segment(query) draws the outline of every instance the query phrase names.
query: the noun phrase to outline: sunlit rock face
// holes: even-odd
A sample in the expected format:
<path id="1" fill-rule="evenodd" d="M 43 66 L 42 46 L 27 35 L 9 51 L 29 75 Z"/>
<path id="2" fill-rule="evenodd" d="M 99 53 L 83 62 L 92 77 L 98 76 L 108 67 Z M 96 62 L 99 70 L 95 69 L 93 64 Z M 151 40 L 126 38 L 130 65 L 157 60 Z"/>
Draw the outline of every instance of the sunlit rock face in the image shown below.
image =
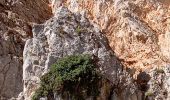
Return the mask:
<path id="1" fill-rule="evenodd" d="M 168 100 L 170 96 L 165 93 L 169 94 L 169 85 L 168 78 L 169 72 L 165 70 L 168 69 L 170 57 L 170 42 L 169 44 L 170 32 L 169 26 L 170 20 L 169 21 L 170 11 L 170 0 L 59 0 L 51 0 L 58 3 L 52 3 L 53 7 L 53 14 L 59 6 L 66 6 L 73 12 L 81 12 L 83 11 L 87 13 L 88 19 L 92 22 L 97 24 L 102 32 L 105 33 L 109 41 L 110 46 L 120 60 L 124 65 L 126 67 L 131 68 L 135 68 L 139 74 L 143 70 L 151 76 L 151 78 L 148 84 L 151 88 L 149 89 L 154 93 L 159 94 L 159 96 L 146 97 L 150 100 L 156 99 L 154 100 L 159 100 L 160 98 L 164 100 Z M 158 67 L 164 69 L 165 73 L 163 74 L 154 74 L 153 75 L 154 71 L 152 71 Z M 128 99 L 131 100 L 144 99 L 139 96 L 133 95 L 134 99 L 130 98 Z M 122 97 L 122 100 L 127 92 L 124 92 L 124 95 L 119 96 L 116 100 L 120 97 Z M 134 78 L 136 79 L 136 74 L 134 74 Z M 158 85 L 163 84 L 162 87 Z M 153 80 L 159 80 L 156 82 Z M 144 95 L 142 94 L 138 93 L 140 95 Z M 165 94 L 160 94 L 164 92 Z M 154 72 L 157 73 L 157 71 Z"/>
<path id="2" fill-rule="evenodd" d="M 37 0 L 39 1 L 31 0 L 0 0 L 0 100 L 7 100 L 13 97 L 17 97 L 19 93 L 23 90 L 22 71 L 23 59 L 22 55 L 25 43 L 25 42 L 28 38 L 32 37 L 32 32 L 31 23 L 41 23 L 48 19 L 52 14 L 51 12 L 51 8 L 48 6 L 48 2 L 44 0 Z"/>
<path id="3" fill-rule="evenodd" d="M 169 29 L 170 1 L 168 0 L 63 0 L 62 4 L 60 3 L 55 6 L 54 3 L 54 10 L 57 6 L 63 5 L 67 6 L 71 11 L 76 12 L 86 11 L 89 19 L 99 25 L 102 32 L 106 34 L 109 40 L 110 45 L 116 54 L 122 61 L 126 66 L 144 70 L 155 66 L 165 66 L 170 58 L 169 49 L 169 42 L 168 38 L 169 34 Z"/>
<path id="4" fill-rule="evenodd" d="M 59 58 L 68 55 L 79 53 L 87 53 L 96 55 L 103 60 L 101 63 L 107 65 L 103 71 L 108 78 L 114 82 L 118 82 L 114 87 L 112 92 L 109 97 L 114 100 L 141 100 L 145 98 L 152 100 L 157 100 L 161 99 L 165 100 L 169 100 L 170 96 L 169 70 L 170 56 L 170 41 L 169 43 L 170 35 L 170 0 L 0 0 L 0 99 L 8 99 L 12 97 L 16 97 L 23 90 L 25 91 L 18 97 L 23 100 L 23 95 L 25 95 L 26 99 L 32 94 L 37 87 L 39 82 L 39 77 L 44 73 L 48 71 L 49 66 Z M 87 35 L 83 35 L 83 42 L 76 33 L 81 30 L 75 28 L 78 26 L 77 21 L 81 23 L 83 28 L 87 28 Z M 57 9 L 62 6 L 66 6 L 70 11 L 68 12 L 75 17 L 69 21 L 67 20 L 70 18 L 63 20 L 58 17 L 69 17 L 71 15 L 64 15 L 68 10 L 59 10 Z M 118 71 L 120 62 L 123 64 L 126 70 Z M 88 38 L 92 40 L 93 43 L 89 44 L 86 43 Z M 117 63 L 115 56 L 119 58 L 118 65 Z M 58 20 L 65 21 L 64 25 Z M 63 33 L 60 38 L 58 33 Z M 146 71 L 145 75 L 140 71 Z M 109 57 L 114 53 L 114 57 Z M 163 68 L 158 70 L 157 67 Z M 77 19 L 76 23 L 73 19 Z M 66 40 L 62 39 L 66 36 Z M 59 12 L 62 15 L 58 16 Z M 93 35 L 96 39 L 98 40 L 94 40 Z M 73 36 L 75 39 L 71 40 Z M 144 88 L 149 87 L 148 90 Z M 153 96 L 146 96 L 151 94 Z M 107 39 L 103 36 L 106 35 Z M 24 57 L 23 54 L 23 49 L 24 51 Z M 106 47 L 111 47 L 111 49 Z M 96 45 L 101 44 L 103 45 Z"/>
<path id="5" fill-rule="evenodd" d="M 30 98 L 30 97 L 39 84 L 39 78 L 43 73 L 47 71 L 51 64 L 61 57 L 65 55 L 69 55 L 79 53 L 97 54 L 106 55 L 102 53 L 97 53 L 96 49 L 99 49 L 95 45 L 88 43 L 86 46 L 86 37 L 90 37 L 83 34 L 85 40 L 79 41 L 76 35 L 74 35 L 76 32 L 77 22 L 81 21 L 80 22 L 83 27 L 87 29 L 86 34 L 89 34 L 92 30 L 96 35 L 96 30 L 100 31 L 107 36 L 110 45 L 115 54 L 124 65 L 125 69 L 120 71 L 113 69 L 116 68 L 121 68 L 120 63 L 112 65 L 110 60 L 105 62 L 110 62 L 110 67 L 106 66 L 105 68 L 109 70 L 106 75 L 108 79 L 110 79 L 114 85 L 110 89 L 111 92 L 108 97 L 112 100 L 142 100 L 146 99 L 153 100 L 153 99 L 157 100 L 162 99 L 164 100 L 169 99 L 169 78 L 168 51 L 168 32 L 166 32 L 167 26 L 166 20 L 163 20 L 164 16 L 168 16 L 168 13 L 164 13 L 168 8 L 168 3 L 164 4 L 164 2 L 154 1 L 129 1 L 125 0 L 105 1 L 98 0 L 98 1 L 89 0 L 83 1 L 79 0 L 57 1 L 53 0 L 51 3 L 53 9 L 53 13 L 54 17 L 49 20 L 45 23 L 40 25 L 35 25 L 33 28 L 34 35 L 32 39 L 28 40 L 25 46 L 24 55 L 24 83 L 24 94 L 26 99 Z M 61 5 L 69 8 L 69 13 L 63 9 L 62 9 Z M 87 23 L 96 23 L 92 25 L 99 27 L 97 28 L 90 28 L 92 26 Z M 64 16 L 69 16 L 71 20 L 65 19 L 62 23 Z M 85 14 L 90 21 L 84 20 L 84 16 Z M 113 77 L 115 74 L 113 73 L 117 73 L 117 78 Z M 75 13 L 74 17 L 70 17 L 70 16 Z M 157 67 L 161 67 L 163 69 L 157 69 Z M 76 22 L 72 19 L 78 19 Z M 97 41 L 106 41 L 100 39 Z M 110 53 L 110 48 L 105 51 L 109 51 Z M 110 58 L 105 57 L 108 59 L 115 59 L 108 57 Z M 95 40 L 96 36 L 91 41 Z M 99 37 L 102 34 L 98 34 Z M 92 49 L 87 49 L 90 47 Z M 157 14 L 157 17 L 154 15 Z M 88 31 L 89 28 L 91 31 Z M 73 37 L 73 40 L 70 38 Z M 66 38 L 63 40 L 62 38 Z M 80 46 L 77 44 L 81 44 Z M 104 47 L 107 45 L 103 45 Z"/>
<path id="6" fill-rule="evenodd" d="M 85 13 L 73 13 L 70 11 L 65 7 L 59 7 L 56 11 L 53 17 L 47 21 L 43 24 L 35 24 L 33 27 L 33 38 L 28 40 L 27 41 L 24 50 L 23 58 L 24 60 L 23 69 L 24 91 L 24 96 L 26 100 L 30 100 L 32 94 L 33 94 L 39 83 L 39 79 L 42 75 L 43 73 L 47 72 L 51 65 L 57 61 L 60 58 L 64 57 L 68 55 L 85 54 L 89 54 L 97 58 L 96 63 L 99 68 L 100 69 L 102 74 L 112 83 L 110 84 L 117 84 L 117 81 L 118 73 L 121 73 L 122 66 L 120 62 L 118 61 L 113 52 L 109 46 L 107 39 L 100 31 L 96 25 L 89 22 L 89 20 L 85 17 Z"/>

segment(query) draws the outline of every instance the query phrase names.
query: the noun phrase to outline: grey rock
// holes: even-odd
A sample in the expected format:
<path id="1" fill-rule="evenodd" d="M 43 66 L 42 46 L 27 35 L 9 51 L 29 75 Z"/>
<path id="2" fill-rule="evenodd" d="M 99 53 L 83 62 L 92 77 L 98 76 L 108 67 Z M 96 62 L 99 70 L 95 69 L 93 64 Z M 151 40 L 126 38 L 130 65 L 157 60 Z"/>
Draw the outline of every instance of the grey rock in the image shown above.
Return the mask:
<path id="1" fill-rule="evenodd" d="M 0 100 L 7 100 L 16 98 L 21 91 L 22 93 L 23 87 L 23 76 L 22 78 L 23 70 L 22 68 L 23 64 L 23 51 L 25 43 L 25 42 L 28 38 L 32 37 L 32 32 L 31 23 L 40 23 L 44 22 L 44 20 L 48 19 L 52 14 L 50 8 L 47 3 L 49 2 L 46 0 L 37 0 L 39 1 L 29 0 L 24 1 L 22 0 L 0 0 Z"/>
<path id="2" fill-rule="evenodd" d="M 169 68 L 170 69 L 169 65 L 165 66 L 160 67 L 162 68 L 154 68 L 148 72 L 150 74 L 151 78 L 148 83 L 149 87 L 149 88 L 146 93 L 147 93 L 151 94 L 149 95 L 150 96 L 146 95 L 149 100 L 169 100 L 170 96 L 169 93 L 170 95 L 169 81 L 170 81 L 169 79 L 170 75 L 169 70 L 170 72 Z"/>
<path id="3" fill-rule="evenodd" d="M 33 30 L 33 38 L 27 41 L 24 50 L 24 63 L 23 68 L 24 90 L 24 95 L 26 100 L 30 98 L 33 92 L 38 86 L 40 76 L 47 72 L 50 66 L 58 60 L 58 59 L 68 55 L 83 54 L 89 54 L 94 56 L 98 58 L 98 60 L 97 64 L 104 75 L 107 78 L 113 83 L 111 84 L 116 84 L 117 77 L 118 73 L 117 71 L 120 70 L 122 65 L 120 63 L 114 55 L 113 51 L 110 48 L 108 44 L 107 38 L 103 35 L 97 27 L 91 23 L 85 18 L 83 14 L 75 13 L 77 14 L 71 13 L 68 9 L 64 7 L 59 7 L 61 8 L 58 8 L 56 13 L 53 17 L 43 24 L 38 25 L 34 25 Z M 33 62 L 37 62 L 36 64 Z"/>

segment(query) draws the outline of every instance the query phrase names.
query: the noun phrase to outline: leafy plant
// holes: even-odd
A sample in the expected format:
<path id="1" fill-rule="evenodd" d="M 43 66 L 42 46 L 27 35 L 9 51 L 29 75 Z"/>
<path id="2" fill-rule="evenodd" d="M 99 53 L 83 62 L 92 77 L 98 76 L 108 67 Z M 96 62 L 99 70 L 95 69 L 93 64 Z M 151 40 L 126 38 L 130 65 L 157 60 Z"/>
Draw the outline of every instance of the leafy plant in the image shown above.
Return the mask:
<path id="1" fill-rule="evenodd" d="M 76 29 L 76 31 L 78 35 L 83 31 L 79 25 Z"/>
<path id="2" fill-rule="evenodd" d="M 145 94 L 146 98 L 148 96 L 153 96 L 155 94 L 151 91 L 147 91 Z"/>
<path id="3" fill-rule="evenodd" d="M 163 75 L 164 71 L 162 68 L 157 68 L 156 71 L 158 73 L 162 73 Z"/>
<path id="4" fill-rule="evenodd" d="M 44 75 L 40 78 L 41 82 L 40 83 L 40 88 L 38 88 L 32 98 L 32 100 L 39 100 L 40 97 L 54 98 L 54 93 L 56 93 L 60 95 L 64 98 L 72 98 L 75 100 L 82 100 L 86 99 L 84 97 L 90 96 L 95 98 L 99 93 L 99 81 L 101 78 L 96 69 L 94 65 L 90 55 L 71 55 L 73 56 L 68 56 L 61 59 L 51 66 L 50 71 Z"/>

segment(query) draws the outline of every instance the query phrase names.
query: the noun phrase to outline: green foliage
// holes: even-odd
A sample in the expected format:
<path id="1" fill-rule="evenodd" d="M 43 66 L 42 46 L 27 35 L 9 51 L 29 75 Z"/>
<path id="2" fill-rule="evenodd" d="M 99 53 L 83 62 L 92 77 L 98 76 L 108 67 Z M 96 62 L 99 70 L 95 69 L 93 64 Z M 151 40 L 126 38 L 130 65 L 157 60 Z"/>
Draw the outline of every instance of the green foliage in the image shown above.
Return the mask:
<path id="1" fill-rule="evenodd" d="M 155 94 L 151 91 L 147 91 L 145 94 L 145 97 L 149 96 L 153 96 Z"/>
<path id="2" fill-rule="evenodd" d="M 158 73 L 162 73 L 163 75 L 164 71 L 162 68 L 157 68 L 156 71 Z"/>
<path id="3" fill-rule="evenodd" d="M 80 35 L 81 32 L 83 31 L 79 25 L 76 29 L 77 34 Z"/>
<path id="4" fill-rule="evenodd" d="M 86 99 L 83 97 L 91 96 L 95 98 L 99 93 L 99 81 L 101 78 L 97 72 L 95 67 L 91 58 L 91 56 L 87 55 L 73 55 L 61 59 L 56 63 L 52 65 L 49 72 L 42 76 L 41 79 L 40 88 L 38 89 L 37 90 L 32 98 L 32 100 L 39 100 L 40 97 L 54 97 L 53 94 L 56 93 L 60 95 L 64 98 L 67 98 L 69 94 L 69 98 L 73 98 L 75 100 L 82 100 Z"/>
<path id="5" fill-rule="evenodd" d="M 45 96 L 42 94 L 46 91 L 42 90 L 44 89 L 40 87 L 41 88 L 37 89 L 32 98 L 32 100 L 38 100 L 39 98 Z"/>

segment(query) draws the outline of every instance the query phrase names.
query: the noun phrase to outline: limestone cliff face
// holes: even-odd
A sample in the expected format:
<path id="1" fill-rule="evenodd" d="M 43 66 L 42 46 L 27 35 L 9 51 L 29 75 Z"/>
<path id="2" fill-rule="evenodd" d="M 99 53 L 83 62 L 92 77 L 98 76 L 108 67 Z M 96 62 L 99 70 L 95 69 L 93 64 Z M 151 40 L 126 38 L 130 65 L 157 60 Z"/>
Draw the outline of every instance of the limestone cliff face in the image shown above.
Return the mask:
<path id="1" fill-rule="evenodd" d="M 0 100 L 5 100 L 13 97 L 17 97 L 19 93 L 23 90 L 22 73 L 23 58 L 22 55 L 26 39 L 32 37 L 32 32 L 31 23 L 40 23 L 47 19 L 52 15 L 51 12 L 50 8 L 48 6 L 48 2 L 44 0 L 33 1 L 29 0 L 0 0 Z"/>
<path id="2" fill-rule="evenodd" d="M 83 10 L 86 11 L 90 20 L 98 24 L 103 33 L 105 33 L 109 40 L 110 45 L 116 54 L 122 61 L 126 66 L 135 68 L 140 69 L 146 69 L 150 68 L 154 66 L 164 66 L 168 63 L 170 58 L 169 53 L 169 29 L 170 1 L 168 0 L 65 0 L 63 5 L 68 6 L 70 10 L 75 12 L 79 12 Z M 60 4 L 56 4 L 57 7 Z"/>
<path id="3" fill-rule="evenodd" d="M 68 41 L 61 42 L 60 38 L 56 35 L 53 36 L 53 33 L 57 34 L 64 33 L 63 37 L 67 34 L 70 34 L 70 29 L 74 30 L 72 31 L 73 35 L 76 29 L 72 28 L 72 26 L 66 26 L 65 23 L 72 23 L 77 24 L 77 22 L 70 22 L 64 21 L 62 28 L 58 28 L 57 21 L 55 20 L 55 16 L 58 20 L 62 21 L 61 16 L 71 16 L 71 14 L 67 15 L 66 11 L 57 9 L 61 6 L 68 7 L 71 12 L 78 13 L 85 13 L 89 20 L 93 23 L 97 24 L 101 31 L 108 37 L 110 45 L 115 54 L 124 65 L 124 67 L 129 67 L 125 70 L 117 72 L 114 68 L 112 71 L 118 75 L 115 81 L 115 75 L 108 72 L 106 76 L 111 76 L 111 82 L 113 85 L 112 92 L 109 97 L 114 100 L 123 100 L 130 99 L 128 100 L 161 99 L 169 99 L 169 74 L 168 53 L 166 54 L 164 53 L 169 51 L 165 45 L 168 45 L 167 37 L 161 35 L 166 34 L 164 27 L 159 27 L 164 24 L 167 25 L 165 20 L 163 21 L 160 20 L 165 18 L 163 16 L 168 16 L 168 13 L 162 12 L 163 15 L 157 14 L 159 15 L 155 18 L 152 13 L 160 13 L 162 9 L 163 11 L 168 9 L 168 1 L 142 1 L 119 0 L 111 1 L 93 0 L 89 1 L 73 0 L 68 1 L 56 0 L 52 0 L 51 3 L 53 9 L 54 18 L 47 22 L 42 25 L 34 26 L 34 30 L 35 34 L 33 39 L 28 41 L 25 47 L 24 55 L 26 55 L 24 66 L 24 75 L 25 89 L 24 93 L 26 93 L 26 98 L 29 98 L 33 92 L 34 88 L 28 88 L 34 86 L 35 86 L 38 81 L 40 75 L 47 70 L 50 65 L 49 62 L 53 62 L 64 55 L 76 54 L 69 51 L 76 51 L 76 53 L 84 53 L 96 54 L 95 52 L 91 53 L 85 46 L 79 47 L 83 49 L 77 49 L 77 44 L 83 44 L 80 42 L 78 42 L 76 36 L 71 36 L 77 41 L 76 44 L 72 41 L 73 44 L 68 44 L 69 39 L 65 37 Z M 36 61 L 41 61 L 40 58 L 46 58 L 42 60 L 42 64 L 38 63 L 38 66 L 43 69 L 38 72 L 34 71 L 34 60 L 37 56 L 39 60 L 35 60 Z M 46 47 L 42 52 L 47 55 L 37 55 L 41 52 L 40 49 Z M 96 51 L 96 46 L 88 44 L 93 49 L 90 49 Z M 108 64 L 105 65 L 106 69 L 109 69 Z M 116 66 L 116 70 L 122 67 L 120 66 Z M 53 28 L 54 26 L 53 24 L 54 22 L 57 28 Z M 66 43 L 67 45 L 68 48 L 64 48 Z M 31 72 L 34 72 L 33 76 L 31 76 Z M 51 52 L 60 52 L 58 53 L 49 53 Z M 79 20 L 85 19 L 80 17 Z M 49 54 L 52 56 L 57 56 L 55 57 L 50 57 Z M 88 30 L 86 34 L 90 33 Z M 99 54 L 104 55 L 103 52 Z M 60 47 L 57 46 L 61 43 Z M 59 32 L 58 29 L 62 29 Z M 83 36 L 85 38 L 89 36 Z M 103 41 L 102 39 L 97 41 Z M 36 74 L 39 74 L 37 78 Z M 92 38 L 95 40 L 96 37 Z M 81 26 L 88 28 L 86 26 Z M 108 45 L 106 43 L 104 46 Z M 35 55 L 31 56 L 33 55 L 35 51 Z M 32 77 L 36 76 L 34 79 Z M 69 21 L 73 19 L 67 20 Z M 161 29 L 157 29 L 158 27 Z M 43 42 L 47 41 L 47 43 Z M 62 56 L 58 55 L 62 54 Z"/>
<path id="4" fill-rule="evenodd" d="M 170 41 L 169 43 L 170 35 L 170 1 L 168 0 L 23 0 L 0 0 L 0 96 L 3 100 L 4 97 L 8 99 L 12 97 L 16 97 L 23 90 L 23 95 L 19 96 L 21 100 L 25 98 L 29 100 L 31 95 L 37 87 L 39 82 L 39 78 L 43 73 L 47 72 L 51 64 L 61 57 L 68 55 L 79 53 L 86 53 L 95 55 L 100 59 L 101 69 L 105 75 L 111 82 L 109 89 L 109 99 L 114 100 L 170 100 L 170 52 Z M 87 34 L 77 34 L 81 31 Z M 122 63 L 124 68 L 122 70 Z M 24 49 L 24 55 L 22 55 Z M 62 9 L 59 7 L 63 6 Z M 70 10 L 65 10 L 67 8 Z M 22 74 L 22 69 L 24 73 Z M 105 37 L 106 34 L 107 40 Z M 22 82 L 23 79 L 24 85 Z"/>
<path id="5" fill-rule="evenodd" d="M 135 74 L 133 73 L 132 77 L 137 82 L 134 82 L 140 91 L 140 86 L 144 88 L 142 84 L 146 84 L 144 86 L 148 87 L 149 89 L 144 90 L 145 96 L 151 92 L 152 96 L 145 98 L 141 98 L 140 93 L 137 93 L 138 95 L 130 97 L 127 91 L 130 91 L 127 88 L 131 89 L 134 87 L 128 84 L 126 89 L 121 92 L 119 90 L 119 95 L 117 99 L 124 100 L 128 99 L 131 100 L 144 99 L 157 100 L 162 99 L 164 100 L 169 99 L 169 68 L 169 62 L 170 58 L 169 53 L 170 48 L 169 47 L 169 31 L 170 1 L 168 0 L 53 0 L 53 12 L 55 13 L 57 7 L 62 5 L 66 6 L 73 12 L 77 12 L 86 11 L 88 18 L 91 22 L 95 23 L 99 26 L 101 30 L 107 36 L 110 45 L 115 54 L 124 65 L 124 67 L 128 67 L 128 68 L 136 70 Z M 151 77 L 143 83 L 139 77 L 140 76 L 144 77 L 146 75 L 141 74 L 140 70 L 145 72 Z M 129 77 L 125 76 L 127 79 Z"/>
<path id="6" fill-rule="evenodd" d="M 89 20 L 85 18 L 85 13 L 80 14 L 78 13 L 72 14 L 68 9 L 64 7 L 59 7 L 61 8 L 58 8 L 54 16 L 49 20 L 43 24 L 34 25 L 33 28 L 33 38 L 28 40 L 27 40 L 24 51 L 24 62 L 23 69 L 24 91 L 24 96 L 26 100 L 30 100 L 30 97 L 37 87 L 39 83 L 39 79 L 42 74 L 48 71 L 49 67 L 59 59 L 68 55 L 84 54 L 88 54 L 92 55 L 98 59 L 97 64 L 100 68 L 99 68 L 106 78 L 108 79 L 115 84 L 119 73 L 121 72 L 122 67 L 120 63 L 109 46 L 107 39 L 100 31 L 96 26 L 89 22 Z"/>

